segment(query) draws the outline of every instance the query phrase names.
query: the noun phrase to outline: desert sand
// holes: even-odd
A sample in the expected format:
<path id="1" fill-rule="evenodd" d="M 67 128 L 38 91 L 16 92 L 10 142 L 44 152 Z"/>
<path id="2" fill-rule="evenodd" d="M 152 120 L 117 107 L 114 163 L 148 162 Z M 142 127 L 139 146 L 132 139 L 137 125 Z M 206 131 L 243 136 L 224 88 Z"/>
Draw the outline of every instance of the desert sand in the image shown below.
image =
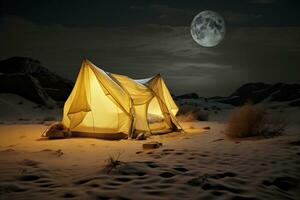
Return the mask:
<path id="1" fill-rule="evenodd" d="M 186 133 L 173 133 L 152 137 L 144 141 L 129 140 L 111 141 L 89 138 L 74 138 L 55 140 L 47 140 L 40 137 L 47 126 L 43 124 L 0 124 L 0 199 L 61 199 L 65 198 L 82 199 L 221 199 L 299 199 L 300 193 L 300 128 L 297 124 L 289 127 L 286 134 L 278 137 L 266 139 L 231 140 L 224 135 L 225 122 L 185 122 L 180 124 L 186 129 Z M 163 143 L 162 147 L 152 150 L 143 150 L 142 144 L 149 141 L 157 141 Z M 109 157 L 119 158 L 120 164 L 111 170 L 107 168 L 107 161 Z M 203 128 L 209 126 L 209 131 Z"/>

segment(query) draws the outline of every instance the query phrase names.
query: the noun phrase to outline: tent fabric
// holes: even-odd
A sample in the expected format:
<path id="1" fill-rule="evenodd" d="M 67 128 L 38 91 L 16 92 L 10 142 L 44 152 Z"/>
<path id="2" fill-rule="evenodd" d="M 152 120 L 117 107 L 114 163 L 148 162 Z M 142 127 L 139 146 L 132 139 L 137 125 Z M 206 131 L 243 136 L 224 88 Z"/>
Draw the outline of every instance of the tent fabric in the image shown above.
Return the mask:
<path id="1" fill-rule="evenodd" d="M 78 136 L 87 136 L 108 138 L 110 137 L 124 135 L 128 137 L 133 137 L 140 132 L 153 133 L 159 133 L 182 130 L 175 116 L 178 109 L 161 75 L 157 75 L 147 79 L 135 80 L 123 75 L 108 73 L 102 70 L 86 59 L 84 59 L 74 87 L 64 106 L 63 118 L 62 122 L 67 128 Z"/>

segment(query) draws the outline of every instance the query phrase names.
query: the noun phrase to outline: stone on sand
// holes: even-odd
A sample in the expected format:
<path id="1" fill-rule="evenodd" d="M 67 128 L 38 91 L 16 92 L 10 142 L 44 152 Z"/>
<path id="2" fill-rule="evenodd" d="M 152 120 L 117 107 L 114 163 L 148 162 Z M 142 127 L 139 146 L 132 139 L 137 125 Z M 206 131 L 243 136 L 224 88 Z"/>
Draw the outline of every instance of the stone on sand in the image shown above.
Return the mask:
<path id="1" fill-rule="evenodd" d="M 143 149 L 154 149 L 158 148 L 162 146 L 162 143 L 156 142 L 158 141 L 154 141 L 152 142 L 148 142 L 143 144 Z"/>

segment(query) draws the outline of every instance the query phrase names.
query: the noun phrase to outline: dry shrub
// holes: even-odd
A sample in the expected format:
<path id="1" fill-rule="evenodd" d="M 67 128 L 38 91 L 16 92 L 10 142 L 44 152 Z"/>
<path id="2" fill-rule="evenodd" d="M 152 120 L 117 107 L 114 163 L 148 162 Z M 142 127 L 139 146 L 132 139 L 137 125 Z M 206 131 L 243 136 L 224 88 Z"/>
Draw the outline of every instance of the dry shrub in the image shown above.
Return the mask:
<path id="1" fill-rule="evenodd" d="M 225 132 L 228 136 L 235 137 L 245 137 L 258 136 L 269 137 L 278 135 L 282 134 L 286 126 L 286 122 L 283 116 L 270 116 L 262 105 L 253 105 L 247 104 L 234 110 L 229 118 L 229 120 Z"/>
<path id="2" fill-rule="evenodd" d="M 109 157 L 106 161 L 105 169 L 107 170 L 107 174 L 110 174 L 111 171 L 116 168 L 123 163 L 122 162 L 122 161 L 119 160 L 120 156 L 124 153 L 122 152 L 118 152 L 115 156 L 111 155 Z"/>

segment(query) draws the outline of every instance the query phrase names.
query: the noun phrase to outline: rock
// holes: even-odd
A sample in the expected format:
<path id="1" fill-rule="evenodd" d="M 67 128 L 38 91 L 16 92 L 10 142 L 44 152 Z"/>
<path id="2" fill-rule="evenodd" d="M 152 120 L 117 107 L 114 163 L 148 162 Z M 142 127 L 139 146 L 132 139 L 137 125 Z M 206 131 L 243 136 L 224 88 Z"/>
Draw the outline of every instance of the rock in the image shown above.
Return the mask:
<path id="1" fill-rule="evenodd" d="M 1 85 L 0 92 L 5 93 L 12 93 L 17 94 L 32 101 L 37 104 L 49 106 L 49 101 L 51 104 L 54 100 L 59 104 L 63 104 L 68 97 L 73 87 L 73 83 L 68 80 L 63 78 L 44 67 L 42 65 L 39 61 L 30 58 L 22 57 L 13 57 L 8 59 L 0 61 L 0 81 Z"/>
<path id="2" fill-rule="evenodd" d="M 143 144 L 143 149 L 154 149 L 158 148 L 162 146 L 162 143 L 161 143 L 154 141 L 152 142 L 148 142 Z"/>
<path id="3" fill-rule="evenodd" d="M 248 102 L 256 104 L 266 100 L 269 102 L 285 102 L 292 101 L 289 106 L 299 106 L 300 92 L 300 84 L 292 84 L 278 83 L 274 84 L 256 83 L 249 83 L 243 85 L 228 97 L 214 97 L 210 99 L 214 101 L 221 103 L 230 104 L 235 106 L 239 106 L 243 105 Z"/>
<path id="4" fill-rule="evenodd" d="M 206 130 L 212 129 L 208 126 L 204 127 L 202 128 Z"/>
<path id="5" fill-rule="evenodd" d="M 12 93 L 17 94 L 27 99 L 40 105 L 44 105 L 49 106 L 49 107 L 54 106 L 55 103 L 45 91 L 37 80 L 33 77 L 29 75 L 23 74 L 2 74 L 4 75 L 0 75 L 0 83 L 1 87 L 0 89 L 0 93 Z"/>
<path id="6" fill-rule="evenodd" d="M 47 129 L 43 135 L 44 136 L 49 138 L 50 139 L 59 139 L 69 137 L 71 137 L 72 134 L 68 130 L 62 123 L 55 123 L 53 124 Z"/>
<path id="7" fill-rule="evenodd" d="M 139 133 L 136 138 L 136 140 L 145 140 L 146 138 L 145 134 L 143 133 Z"/>

